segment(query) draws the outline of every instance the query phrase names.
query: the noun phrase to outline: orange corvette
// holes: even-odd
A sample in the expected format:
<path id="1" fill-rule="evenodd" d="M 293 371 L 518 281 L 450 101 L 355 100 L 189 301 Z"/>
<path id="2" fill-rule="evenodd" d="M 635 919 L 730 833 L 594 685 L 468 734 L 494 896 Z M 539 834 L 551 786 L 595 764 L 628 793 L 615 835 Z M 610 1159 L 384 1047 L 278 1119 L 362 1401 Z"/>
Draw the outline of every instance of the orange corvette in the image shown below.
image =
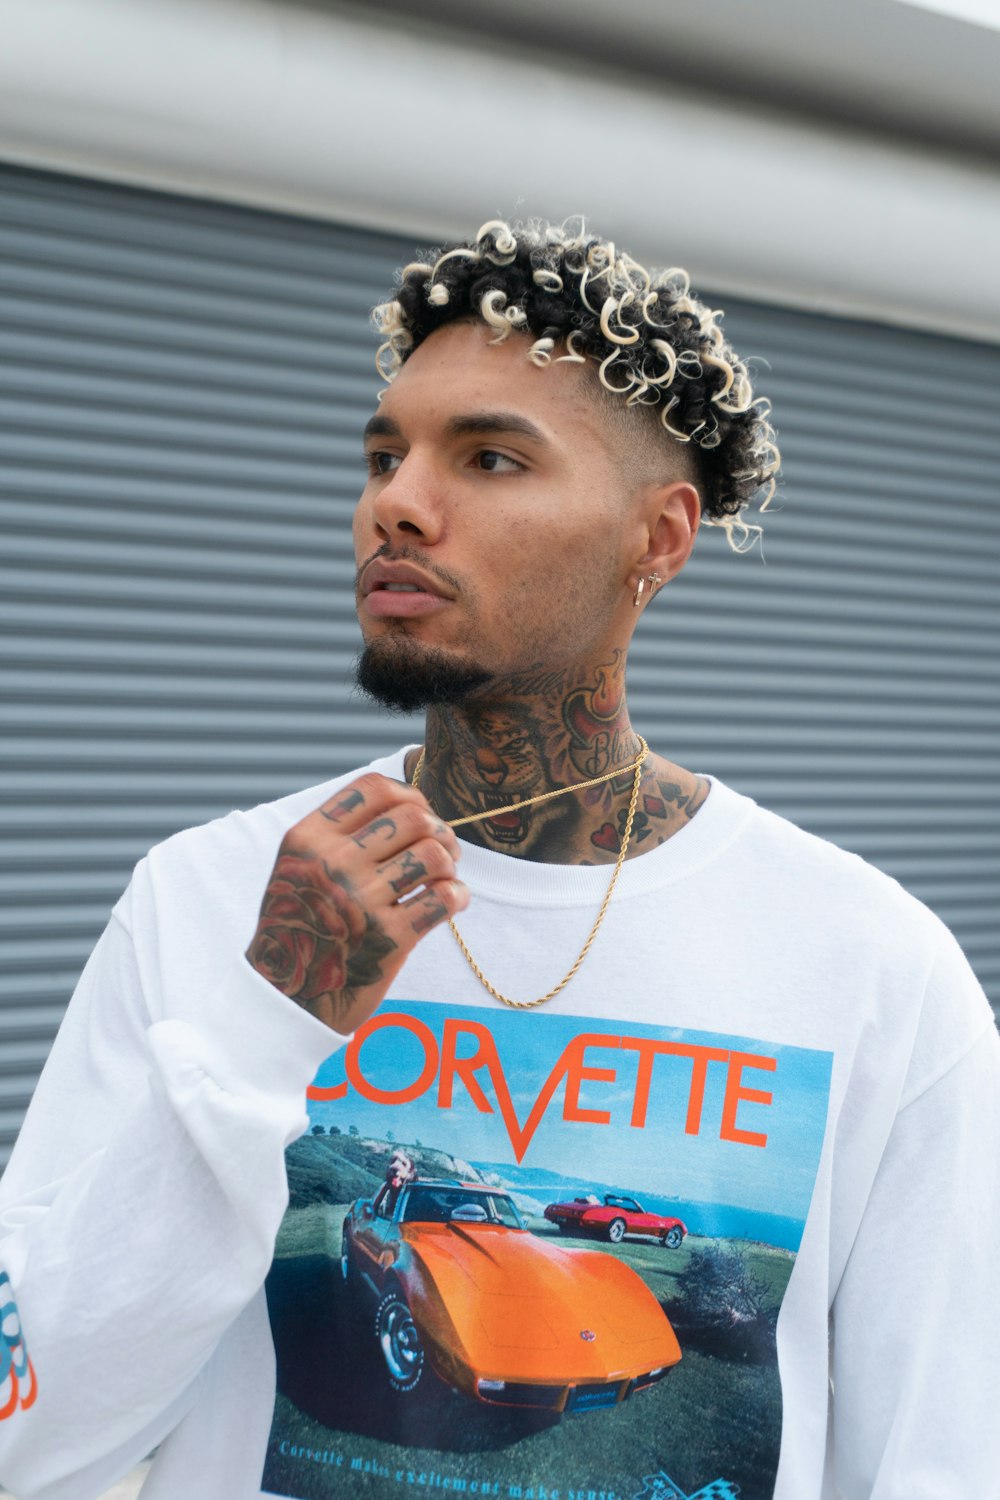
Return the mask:
<path id="1" fill-rule="evenodd" d="M 393 1388 L 414 1391 L 430 1369 L 447 1385 L 477 1402 L 565 1413 L 616 1405 L 658 1382 L 682 1357 L 676 1336 L 658 1301 L 640 1277 L 611 1252 L 566 1247 L 527 1230 L 509 1193 L 483 1185 L 424 1179 L 352 1204 L 344 1223 L 342 1269 L 346 1282 L 368 1290 L 376 1304 L 375 1334 Z"/>

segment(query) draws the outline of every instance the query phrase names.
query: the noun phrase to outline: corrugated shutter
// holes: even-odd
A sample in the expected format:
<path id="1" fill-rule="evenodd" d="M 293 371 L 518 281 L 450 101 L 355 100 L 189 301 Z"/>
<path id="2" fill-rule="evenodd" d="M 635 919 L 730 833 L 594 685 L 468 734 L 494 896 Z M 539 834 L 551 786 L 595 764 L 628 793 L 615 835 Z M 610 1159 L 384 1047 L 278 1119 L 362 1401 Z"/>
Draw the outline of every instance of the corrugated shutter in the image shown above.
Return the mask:
<path id="1" fill-rule="evenodd" d="M 3 774 L 0 850 L 0 1136 L 12 1139 L 72 985 L 136 858 L 173 830 L 311 783 L 364 760 L 415 731 L 366 707 L 348 687 L 355 648 L 349 518 L 361 481 L 359 432 L 378 387 L 365 315 L 414 246 L 389 236 L 22 170 L 0 168 L 0 452 Z M 736 345 L 771 362 L 761 384 L 773 398 L 786 460 L 786 486 L 761 560 L 729 556 L 721 536 L 706 534 L 695 564 L 647 614 L 634 651 L 633 714 L 648 738 L 681 761 L 708 770 L 894 873 L 953 925 L 995 1001 L 1000 999 L 996 682 L 1000 673 L 1000 430 L 996 418 L 1000 350 L 724 300 Z"/>

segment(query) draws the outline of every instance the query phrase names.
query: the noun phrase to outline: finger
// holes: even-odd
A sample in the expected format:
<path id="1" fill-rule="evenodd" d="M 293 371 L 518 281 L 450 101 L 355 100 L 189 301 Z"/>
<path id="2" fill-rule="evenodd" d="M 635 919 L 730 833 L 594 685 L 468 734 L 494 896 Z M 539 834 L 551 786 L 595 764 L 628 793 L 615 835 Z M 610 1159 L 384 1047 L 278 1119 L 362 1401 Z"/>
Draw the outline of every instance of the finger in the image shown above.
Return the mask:
<path id="1" fill-rule="evenodd" d="M 340 789 L 308 816 L 321 818 L 339 833 L 351 834 L 391 806 L 409 802 L 425 808 L 430 807 L 421 791 L 409 785 L 375 773 L 368 773 Z"/>
<path id="2" fill-rule="evenodd" d="M 440 880 L 454 879 L 456 875 L 456 861 L 438 840 L 427 837 L 404 849 L 398 855 L 378 866 L 375 872 L 383 888 L 383 892 L 391 900 L 399 900 L 413 891 L 419 886 Z"/>
<path id="3" fill-rule="evenodd" d="M 444 880 L 431 883 L 416 895 L 397 906 L 392 914 L 394 928 L 400 931 L 400 945 L 410 944 L 453 916 L 467 906 L 470 898 L 468 888 L 459 880 Z"/>
<path id="4" fill-rule="evenodd" d="M 380 864 L 393 857 L 419 840 L 429 838 L 436 840 L 457 860 L 461 851 L 456 834 L 426 804 L 420 805 L 410 802 L 389 807 L 348 836 L 358 849 L 369 855 L 374 855 Z"/>

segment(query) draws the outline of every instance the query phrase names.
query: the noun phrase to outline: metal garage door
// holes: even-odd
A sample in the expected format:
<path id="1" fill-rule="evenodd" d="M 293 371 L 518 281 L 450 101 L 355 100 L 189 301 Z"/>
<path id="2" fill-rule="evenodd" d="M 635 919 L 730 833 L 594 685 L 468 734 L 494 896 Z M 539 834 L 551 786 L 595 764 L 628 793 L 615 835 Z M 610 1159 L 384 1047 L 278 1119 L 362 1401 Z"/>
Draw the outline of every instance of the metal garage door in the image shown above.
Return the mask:
<path id="1" fill-rule="evenodd" d="M 377 388 L 365 315 L 414 246 L 389 236 L 21 170 L 0 170 L 0 445 L 3 779 L 0 843 L 0 1136 L 12 1138 L 78 971 L 138 856 L 174 829 L 310 784 L 368 758 L 408 732 L 351 696 L 347 677 L 355 646 L 348 519 L 362 476 L 359 433 Z M 772 364 L 761 384 L 772 396 L 787 466 L 782 510 L 774 512 L 765 558 L 730 556 L 720 535 L 706 535 L 694 567 L 647 614 L 634 656 L 633 713 L 644 734 L 679 760 L 709 771 L 886 868 L 937 909 L 959 935 L 995 1002 L 1000 1002 L 997 697 L 1000 674 L 1000 429 L 998 349 L 727 301 L 733 341 Z"/>

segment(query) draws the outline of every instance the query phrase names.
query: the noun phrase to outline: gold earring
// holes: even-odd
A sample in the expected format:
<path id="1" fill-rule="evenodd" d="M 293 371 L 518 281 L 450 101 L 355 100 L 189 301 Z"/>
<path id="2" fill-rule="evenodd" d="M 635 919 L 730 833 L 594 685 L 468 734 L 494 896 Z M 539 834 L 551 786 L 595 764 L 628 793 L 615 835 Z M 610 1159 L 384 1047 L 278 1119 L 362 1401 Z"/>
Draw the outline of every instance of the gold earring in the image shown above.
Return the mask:
<path id="1" fill-rule="evenodd" d="M 640 607 L 642 597 L 647 586 L 651 597 L 661 585 L 661 577 L 657 572 L 644 577 L 640 577 L 638 585 L 633 596 L 633 604 L 636 608 Z"/>

